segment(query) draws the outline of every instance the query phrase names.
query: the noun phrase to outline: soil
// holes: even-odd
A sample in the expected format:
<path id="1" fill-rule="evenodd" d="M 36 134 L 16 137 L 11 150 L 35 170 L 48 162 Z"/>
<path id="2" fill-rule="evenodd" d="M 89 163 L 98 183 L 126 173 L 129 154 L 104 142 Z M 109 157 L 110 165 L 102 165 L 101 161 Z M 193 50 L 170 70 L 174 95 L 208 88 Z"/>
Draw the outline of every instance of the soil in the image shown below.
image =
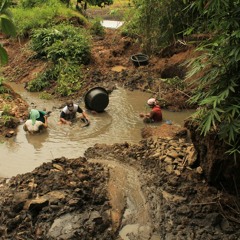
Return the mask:
<path id="1" fill-rule="evenodd" d="M 1 216 L 0 221 L 0 239 L 7 239 L 144 239 L 230 239 L 240 239 L 240 204 L 238 196 L 229 194 L 210 185 L 206 182 L 204 174 L 196 159 L 196 153 L 192 144 L 187 137 L 187 130 L 164 124 L 153 132 L 151 128 L 142 129 L 143 140 L 138 145 L 132 145 L 128 143 L 109 145 L 98 144 L 86 151 L 85 156 L 77 159 L 55 159 L 36 168 L 33 172 L 20 175 L 7 179 L 2 179 L 0 201 Z M 75 94 L 73 98 L 82 97 L 83 93 L 96 85 L 104 87 L 111 93 L 119 85 L 131 90 L 138 89 L 151 92 L 154 96 L 159 98 L 162 107 L 177 111 L 191 108 L 186 101 L 191 94 L 191 89 L 187 87 L 184 91 L 160 81 L 161 78 L 171 78 L 176 76 L 183 80 L 187 69 L 179 65 L 195 54 L 191 46 L 178 44 L 165 49 L 157 56 L 150 56 L 149 64 L 145 66 L 135 67 L 130 59 L 131 55 L 142 52 L 140 45 L 130 38 L 120 35 L 117 30 L 106 29 L 106 33 L 103 38 L 95 37 L 93 40 L 92 59 L 90 63 L 84 70 L 86 78 L 85 84 L 81 90 Z M 119 210 L 113 200 L 113 196 L 120 183 L 110 189 L 111 175 L 107 161 L 111 161 L 136 170 L 141 191 L 145 201 L 143 208 L 147 210 L 151 220 L 148 229 L 141 225 L 136 231 L 130 230 L 124 235 L 121 230 L 128 224 L 124 220 L 126 213 L 128 194 L 120 196 L 118 191 L 117 200 L 124 202 L 123 207 Z M 33 53 L 27 49 L 27 41 L 16 41 L 9 39 L 4 39 L 4 45 L 8 51 L 10 61 L 3 71 L 4 76 L 10 81 L 27 84 L 35 75 L 46 67 L 46 62 L 41 61 L 31 58 Z M 19 122 L 25 120 L 28 114 L 28 104 L 23 101 L 20 96 L 10 89 L 8 93 L 0 94 L 0 110 L 6 104 L 11 106 L 12 116 L 16 117 L 16 122 L 1 129 L 1 135 L 9 137 L 15 134 L 14 130 Z M 133 215 L 133 224 L 139 220 L 137 214 Z"/>

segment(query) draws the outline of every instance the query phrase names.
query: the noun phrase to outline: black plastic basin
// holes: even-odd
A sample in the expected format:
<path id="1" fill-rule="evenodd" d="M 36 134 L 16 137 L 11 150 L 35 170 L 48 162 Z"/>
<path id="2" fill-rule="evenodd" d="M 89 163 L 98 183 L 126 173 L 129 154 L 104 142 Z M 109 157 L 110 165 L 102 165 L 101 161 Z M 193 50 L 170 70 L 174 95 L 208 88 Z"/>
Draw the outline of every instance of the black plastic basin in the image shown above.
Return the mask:
<path id="1" fill-rule="evenodd" d="M 85 95 L 84 99 L 86 108 L 90 110 L 93 110 L 97 112 L 103 112 L 108 105 L 109 103 L 109 97 L 108 93 L 104 88 L 100 87 L 96 87 L 91 89 L 85 94 Z"/>
<path id="2" fill-rule="evenodd" d="M 149 62 L 149 56 L 141 53 L 137 54 L 133 55 L 132 54 L 131 59 L 134 65 L 135 66 L 137 67 L 147 65 Z"/>

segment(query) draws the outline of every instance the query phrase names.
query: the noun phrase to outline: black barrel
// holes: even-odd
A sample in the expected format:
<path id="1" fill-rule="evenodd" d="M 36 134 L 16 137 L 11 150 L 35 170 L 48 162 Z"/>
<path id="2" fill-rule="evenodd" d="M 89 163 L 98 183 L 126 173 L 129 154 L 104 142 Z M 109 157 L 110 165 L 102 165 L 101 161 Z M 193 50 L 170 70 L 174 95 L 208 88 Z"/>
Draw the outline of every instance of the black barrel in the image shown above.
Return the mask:
<path id="1" fill-rule="evenodd" d="M 103 112 L 106 107 L 108 106 L 109 102 L 109 95 L 107 91 L 104 88 L 100 87 L 97 87 L 90 89 L 85 95 L 84 99 L 86 108 L 90 110 L 93 110 L 97 112 Z"/>

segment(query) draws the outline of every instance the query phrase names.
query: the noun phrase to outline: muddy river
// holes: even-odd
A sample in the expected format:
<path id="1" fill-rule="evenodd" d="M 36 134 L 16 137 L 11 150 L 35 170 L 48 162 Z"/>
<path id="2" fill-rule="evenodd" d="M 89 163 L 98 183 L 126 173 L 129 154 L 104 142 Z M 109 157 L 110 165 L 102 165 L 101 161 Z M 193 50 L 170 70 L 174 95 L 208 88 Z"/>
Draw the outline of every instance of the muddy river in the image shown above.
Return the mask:
<path id="1" fill-rule="evenodd" d="M 52 111 L 49 121 L 49 127 L 46 132 L 36 135 L 30 135 L 24 132 L 22 125 L 18 127 L 16 136 L 9 139 L 5 139 L 0 145 L 1 154 L 0 161 L 0 177 L 10 177 L 19 174 L 31 171 L 36 167 L 47 161 L 64 156 L 68 158 L 75 158 L 83 155 L 85 150 L 97 143 L 104 143 L 109 144 L 126 142 L 133 143 L 137 143 L 141 138 L 141 129 L 145 125 L 139 117 L 139 112 L 148 112 L 149 110 L 146 104 L 146 100 L 152 96 L 148 93 L 143 93 L 139 91 L 128 91 L 119 87 L 109 95 L 109 104 L 103 113 L 94 114 L 88 113 L 91 122 L 90 126 L 83 128 L 79 122 L 71 126 L 61 125 L 58 124 L 59 116 L 63 102 L 59 102 L 55 100 L 47 100 L 39 99 L 39 93 L 28 93 L 21 84 L 10 83 L 11 87 L 23 97 L 28 102 L 30 106 L 40 109 L 47 108 L 47 111 Z M 189 116 L 191 112 L 171 112 L 163 110 L 163 115 L 164 121 L 171 120 L 173 124 L 177 124 L 182 125 L 185 118 Z M 76 102 L 84 109 L 84 104 L 83 100 L 77 98 Z M 157 127 L 157 125 L 151 127 Z"/>

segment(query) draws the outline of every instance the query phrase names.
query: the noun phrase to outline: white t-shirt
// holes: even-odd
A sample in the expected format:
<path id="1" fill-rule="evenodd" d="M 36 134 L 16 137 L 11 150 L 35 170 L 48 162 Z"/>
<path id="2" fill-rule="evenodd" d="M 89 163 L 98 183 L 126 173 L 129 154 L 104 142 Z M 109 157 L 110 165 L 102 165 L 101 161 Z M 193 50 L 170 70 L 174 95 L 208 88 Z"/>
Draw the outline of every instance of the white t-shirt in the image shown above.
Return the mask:
<path id="1" fill-rule="evenodd" d="M 44 125 L 44 123 L 40 121 L 36 121 L 34 125 L 32 125 L 32 121 L 33 120 L 29 119 L 24 123 L 26 124 L 24 124 L 26 128 L 27 128 L 29 132 L 35 132 L 39 131 L 39 127 L 43 125 Z"/>

